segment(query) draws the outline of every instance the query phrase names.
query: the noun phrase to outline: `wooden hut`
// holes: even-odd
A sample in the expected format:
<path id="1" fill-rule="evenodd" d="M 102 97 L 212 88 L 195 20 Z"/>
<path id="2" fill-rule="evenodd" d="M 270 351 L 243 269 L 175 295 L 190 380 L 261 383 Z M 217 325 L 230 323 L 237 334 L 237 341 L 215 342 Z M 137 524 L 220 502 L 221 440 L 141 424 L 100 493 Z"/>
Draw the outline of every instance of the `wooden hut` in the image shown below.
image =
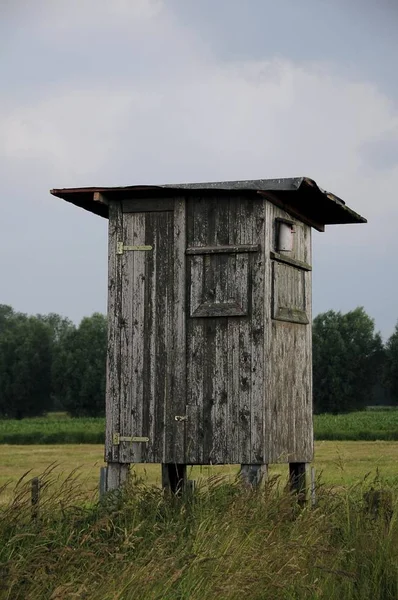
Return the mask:
<path id="1" fill-rule="evenodd" d="M 320 189 L 310 178 L 283 179 L 171 185 L 65 189 L 51 190 L 52 194 L 109 220 L 108 366 L 107 371 L 105 459 L 107 463 L 107 489 L 120 486 L 131 463 L 162 463 L 163 483 L 174 488 L 185 479 L 186 465 L 241 464 L 243 474 L 254 483 L 270 463 L 289 462 L 292 479 L 302 476 L 313 457 L 311 325 L 311 230 L 324 231 L 325 225 L 367 222 L 337 197 Z"/>

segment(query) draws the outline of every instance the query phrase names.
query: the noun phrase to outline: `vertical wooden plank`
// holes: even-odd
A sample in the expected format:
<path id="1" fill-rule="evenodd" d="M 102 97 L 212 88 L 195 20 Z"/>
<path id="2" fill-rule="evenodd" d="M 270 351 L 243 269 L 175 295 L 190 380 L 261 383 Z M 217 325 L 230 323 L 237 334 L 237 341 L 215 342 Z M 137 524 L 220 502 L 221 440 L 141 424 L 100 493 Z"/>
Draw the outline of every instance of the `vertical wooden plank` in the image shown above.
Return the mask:
<path id="1" fill-rule="evenodd" d="M 195 320 L 188 317 L 186 326 L 187 330 L 187 410 L 186 437 L 186 460 L 189 465 L 203 462 L 203 363 L 204 347 L 203 320 Z M 190 297 L 190 314 L 196 309 L 203 300 L 203 279 L 204 267 L 203 256 L 189 256 L 188 261 L 189 267 L 187 274 L 186 290 Z M 191 227 L 188 233 L 189 237 L 193 232 Z"/>
<path id="2" fill-rule="evenodd" d="M 228 389 L 227 385 L 228 375 L 228 359 L 227 355 L 228 343 L 228 318 L 215 318 L 215 337 L 214 341 L 215 347 L 214 352 L 215 362 L 214 401 L 212 409 L 213 437 L 212 462 L 218 464 L 230 462 L 227 450 L 227 421 Z M 223 198 L 217 201 L 214 213 L 214 233 L 208 243 L 218 245 L 229 245 L 229 199 Z M 214 278 L 215 299 L 220 303 L 228 299 L 228 264 L 231 260 L 230 256 L 221 254 L 211 258 L 214 264 L 212 269 Z"/>
<path id="3" fill-rule="evenodd" d="M 172 341 L 171 332 L 173 325 L 173 304 L 174 300 L 173 285 L 173 263 L 174 259 L 173 252 L 174 245 L 173 236 L 173 212 L 168 212 L 163 213 L 155 212 L 147 216 L 151 223 L 150 227 L 154 241 L 153 246 L 155 250 L 150 284 L 151 304 L 145 308 L 152 311 L 151 320 L 151 331 L 149 339 L 151 345 L 150 360 L 150 395 L 144 398 L 144 402 L 149 406 L 149 430 L 152 437 L 152 450 L 151 461 L 161 463 L 169 452 L 170 443 L 173 433 L 173 424 L 170 416 L 173 409 L 173 396 L 172 385 L 174 374 Z"/>
<path id="4" fill-rule="evenodd" d="M 235 464 L 240 462 L 240 449 L 239 445 L 240 435 L 240 376 L 239 367 L 240 361 L 239 346 L 240 318 L 234 317 L 228 318 L 228 329 L 227 333 L 228 337 L 227 348 L 228 367 L 227 386 L 228 393 L 227 416 L 227 438 L 228 456 L 231 463 Z M 240 202 L 239 198 L 232 197 L 229 201 L 229 244 L 232 245 L 241 243 L 240 228 L 240 218 L 241 214 L 239 206 Z M 237 264 L 235 255 L 235 260 L 230 260 L 229 263 L 227 276 L 229 281 L 234 281 Z M 247 294 L 247 283 L 245 293 Z"/>
<path id="5" fill-rule="evenodd" d="M 134 265 L 132 253 L 123 253 L 119 258 L 120 262 L 121 278 L 121 301 L 120 312 L 122 328 L 121 329 L 121 364 L 120 409 L 120 423 L 118 431 L 123 435 L 133 435 L 131 424 L 132 414 L 133 409 L 132 404 L 132 389 L 134 382 L 132 356 L 133 334 L 133 310 L 132 306 L 133 282 L 134 274 L 133 269 Z M 133 235 L 135 215 L 123 215 L 123 229 L 121 240 L 125 245 L 133 243 Z M 131 449 L 131 445 L 124 442 L 119 445 L 119 458 L 120 462 L 132 462 Z"/>
<path id="6" fill-rule="evenodd" d="M 312 258 L 311 245 L 312 231 L 311 227 L 307 226 L 303 226 L 303 258 L 302 260 L 308 264 L 312 265 Z"/>
<path id="7" fill-rule="evenodd" d="M 156 266 L 157 244 L 157 230 L 156 213 L 145 213 L 145 243 L 154 249 L 145 255 L 144 304 L 144 332 L 143 361 L 143 431 L 142 435 L 149 437 L 149 443 L 142 446 L 142 459 L 147 462 L 160 462 L 162 455 L 162 440 L 158 431 L 158 415 L 156 397 L 155 373 L 156 369 L 156 334 L 157 326 L 156 299 L 157 289 L 156 285 L 157 275 Z M 159 444 L 161 448 L 159 453 Z"/>
<path id="8" fill-rule="evenodd" d="M 170 450 L 173 428 L 171 413 L 173 411 L 171 381 L 173 374 L 169 372 L 171 350 L 169 342 L 170 312 L 171 308 L 170 287 L 173 283 L 169 278 L 169 272 L 172 267 L 169 263 L 170 258 L 169 249 L 173 244 L 173 240 L 169 238 L 169 230 L 170 220 L 169 215 L 158 215 L 156 226 L 156 244 L 157 248 L 156 261 L 156 271 L 157 275 L 155 284 L 156 288 L 155 302 L 156 318 L 156 331 L 155 335 L 156 343 L 156 361 L 155 370 L 151 375 L 155 379 L 156 397 L 156 402 L 162 406 L 163 412 L 162 419 L 164 423 L 162 462 L 172 462 L 172 458 L 167 456 Z"/>
<path id="9" fill-rule="evenodd" d="M 203 446 L 204 440 L 203 409 L 204 377 L 204 356 L 206 349 L 204 341 L 204 322 L 202 320 L 193 328 L 191 323 L 187 323 L 187 381 L 188 385 L 187 394 L 187 411 L 186 434 L 186 460 L 187 464 L 204 464 Z"/>
<path id="10" fill-rule="evenodd" d="M 143 397 L 144 369 L 144 350 L 145 302 L 145 271 L 146 251 L 128 251 L 123 254 L 122 282 L 123 306 L 122 314 L 125 325 L 122 337 L 122 384 L 121 405 L 122 409 L 121 428 L 121 434 L 128 436 L 142 436 L 147 434 L 143 427 L 144 406 Z M 125 238 L 128 245 L 145 245 L 145 213 L 131 213 L 124 215 Z M 141 443 L 121 442 L 121 456 L 124 462 L 141 462 L 143 458 L 143 447 Z"/>
<path id="11" fill-rule="evenodd" d="M 207 318 L 203 326 L 204 327 L 205 345 L 206 350 L 203 356 L 203 450 L 204 464 L 214 464 L 214 425 L 215 421 L 214 416 L 215 390 L 216 368 L 216 319 L 211 318 Z"/>
<path id="12" fill-rule="evenodd" d="M 306 354 L 305 359 L 307 367 L 307 372 L 305 380 L 306 391 L 303 409 L 304 421 L 303 426 L 308 435 L 303 436 L 303 449 L 302 454 L 309 463 L 313 460 L 314 452 L 313 417 L 313 379 L 312 375 L 313 371 L 312 362 L 312 272 L 310 271 L 305 273 L 305 284 L 306 312 L 308 316 L 309 324 L 306 328 Z M 312 230 L 310 226 L 305 226 L 305 253 L 304 257 L 308 264 L 312 264 Z"/>
<path id="13" fill-rule="evenodd" d="M 251 456 L 250 463 L 255 464 L 265 463 L 264 434 L 264 373 L 264 299 L 263 292 L 264 288 L 265 268 L 264 264 L 265 254 L 264 244 L 265 240 L 265 221 L 263 200 L 254 201 L 253 212 L 253 243 L 259 244 L 261 250 L 256 254 L 250 255 L 252 284 L 251 285 L 252 296 L 251 301 L 251 324 L 252 332 L 251 363 L 251 385 L 252 389 L 251 402 Z"/>
<path id="14" fill-rule="evenodd" d="M 147 406 L 147 400 L 144 396 L 144 349 L 147 342 L 145 335 L 145 313 L 147 309 L 145 305 L 145 267 L 148 256 L 147 251 L 133 251 L 131 254 L 134 263 L 133 270 L 133 292 L 132 296 L 133 324 L 132 364 L 133 370 L 133 384 L 132 411 L 133 417 L 136 414 L 134 431 L 133 435 L 142 436 L 148 436 L 149 432 L 145 426 L 145 414 Z M 146 245 L 147 214 L 138 212 L 135 221 L 133 241 L 133 245 Z M 133 443 L 129 445 L 132 450 L 132 456 L 133 462 L 143 462 L 145 445 L 141 443 Z M 151 252 L 156 251 L 155 247 Z M 153 444 L 153 439 L 149 441 Z"/>
<path id="15" fill-rule="evenodd" d="M 160 462 L 164 459 L 166 429 L 165 416 L 170 408 L 170 384 L 172 377 L 171 368 L 171 350 L 168 332 L 172 318 L 170 306 L 173 282 L 168 273 L 173 269 L 173 257 L 169 254 L 173 247 L 173 234 L 172 230 L 173 216 L 172 212 L 158 212 L 146 213 L 146 226 L 145 243 L 153 246 L 153 253 L 147 255 L 146 262 L 146 273 L 145 277 L 148 290 L 145 302 L 145 327 L 143 343 L 145 347 L 150 347 L 147 351 L 148 363 L 144 364 L 144 372 L 148 371 L 148 383 L 143 396 L 144 415 L 143 422 L 143 434 L 149 437 L 147 461 Z"/>
<path id="16" fill-rule="evenodd" d="M 188 317 L 186 325 L 187 329 L 187 380 L 188 384 L 187 395 L 186 453 L 186 461 L 190 464 L 205 464 L 204 451 L 204 437 L 205 433 L 204 418 L 204 359 L 206 348 L 205 328 L 207 319 L 197 319 Z M 187 198 L 186 212 L 187 216 L 187 245 L 195 246 L 206 245 L 207 217 L 207 207 L 201 199 Z M 189 256 L 188 261 L 189 267 L 186 278 L 186 293 L 190 300 L 190 314 L 202 302 L 204 281 L 204 256 Z"/>
<path id="17" fill-rule="evenodd" d="M 263 271 L 264 275 L 263 290 L 263 313 L 264 317 L 263 356 L 263 400 L 264 404 L 263 425 L 264 454 L 264 462 L 268 464 L 272 462 L 270 449 L 273 437 L 272 433 L 273 421 L 273 393 L 272 382 L 273 370 L 271 362 L 272 356 L 271 352 L 272 348 L 272 331 L 271 308 L 273 292 L 272 285 L 272 266 L 269 252 L 274 250 L 274 224 L 272 206 L 269 202 L 263 199 L 263 209 L 265 217 L 264 248 L 264 253 L 263 257 L 264 263 Z"/>
<path id="18" fill-rule="evenodd" d="M 117 243 L 122 235 L 123 214 L 119 202 L 109 202 L 108 261 L 108 326 L 106 392 L 106 424 L 105 457 L 106 462 L 119 461 L 119 447 L 112 444 L 112 437 L 114 432 L 119 432 L 120 424 L 120 398 L 121 376 L 121 330 L 120 323 L 122 300 L 121 269 L 120 256 L 117 255 Z"/>
<path id="19" fill-rule="evenodd" d="M 231 462 L 227 452 L 227 437 L 226 433 L 228 428 L 227 417 L 228 391 L 227 381 L 228 379 L 227 335 L 228 331 L 227 326 L 227 318 L 217 319 L 214 344 L 215 342 L 215 371 L 214 394 L 214 401 L 212 413 L 213 431 L 213 437 L 212 462 L 216 464 L 221 464 Z"/>
<path id="20" fill-rule="evenodd" d="M 203 358 L 203 380 L 204 384 L 203 395 L 203 426 L 204 430 L 203 443 L 204 450 L 203 451 L 205 464 L 212 464 L 214 461 L 214 415 L 215 393 L 216 365 L 216 350 L 215 346 L 216 338 L 217 321 L 213 318 L 206 318 L 206 322 L 203 324 L 206 351 Z M 205 241 L 205 245 L 211 245 L 215 243 L 216 236 L 215 227 L 215 214 L 216 206 L 214 202 L 211 198 L 206 198 L 200 207 L 198 206 L 195 211 L 196 221 L 198 232 L 197 234 L 200 239 Z M 203 295 L 205 295 L 206 291 L 215 289 L 214 269 L 211 266 L 211 257 L 207 254 L 204 258 L 204 267 L 203 282 L 204 290 Z"/>
<path id="21" fill-rule="evenodd" d="M 187 394 L 186 383 L 186 262 L 185 254 L 186 244 L 186 209 L 185 198 L 175 198 L 173 221 L 170 222 L 170 231 L 169 235 L 174 241 L 173 247 L 169 246 L 169 256 L 168 260 L 169 268 L 168 278 L 170 282 L 167 303 L 167 311 L 169 315 L 168 324 L 166 328 L 167 336 L 166 342 L 172 350 L 168 364 L 168 372 L 173 372 L 168 420 L 165 421 L 170 424 L 170 435 L 167 462 L 185 463 L 185 435 L 186 421 L 178 420 L 174 417 L 186 417 Z"/>
<path id="22" fill-rule="evenodd" d="M 244 318 L 239 320 L 239 432 L 239 438 L 240 458 L 238 462 L 248 464 L 251 462 L 251 403 L 252 381 L 251 377 L 252 373 L 252 335 L 250 319 Z M 240 198 L 239 214 L 240 244 L 249 244 L 253 243 L 253 228 L 251 204 L 247 198 Z M 248 295 L 251 299 L 251 285 L 249 285 Z"/>

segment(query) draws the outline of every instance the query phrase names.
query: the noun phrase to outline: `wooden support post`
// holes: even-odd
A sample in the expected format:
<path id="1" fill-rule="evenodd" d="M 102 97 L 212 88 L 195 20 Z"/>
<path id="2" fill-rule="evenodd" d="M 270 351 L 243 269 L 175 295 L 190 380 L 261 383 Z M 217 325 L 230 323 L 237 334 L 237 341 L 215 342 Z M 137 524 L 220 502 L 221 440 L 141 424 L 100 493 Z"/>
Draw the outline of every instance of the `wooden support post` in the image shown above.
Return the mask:
<path id="1" fill-rule="evenodd" d="M 31 480 L 31 514 L 32 520 L 37 520 L 39 514 L 40 492 L 40 480 L 37 476 Z"/>
<path id="2" fill-rule="evenodd" d="M 289 477 L 290 487 L 290 491 L 297 494 L 297 499 L 299 504 L 303 505 L 307 502 L 308 498 L 308 489 L 307 474 L 309 463 L 298 463 L 289 463 Z"/>
<path id="3" fill-rule="evenodd" d="M 129 465 L 121 463 L 115 463 L 109 462 L 106 468 L 106 477 L 105 492 L 121 489 L 126 482 L 129 471 Z"/>
<path id="4" fill-rule="evenodd" d="M 167 463 L 162 463 L 162 485 L 163 489 L 170 490 L 174 494 L 179 495 L 186 489 L 187 481 L 187 464 Z"/>
<path id="5" fill-rule="evenodd" d="M 259 486 L 263 480 L 267 480 L 268 474 L 268 465 L 264 464 L 241 464 L 240 476 L 245 484 L 249 486 Z"/>
<path id="6" fill-rule="evenodd" d="M 100 470 L 99 492 L 99 495 L 100 499 L 104 497 L 106 493 L 107 479 L 107 467 L 101 467 Z"/>

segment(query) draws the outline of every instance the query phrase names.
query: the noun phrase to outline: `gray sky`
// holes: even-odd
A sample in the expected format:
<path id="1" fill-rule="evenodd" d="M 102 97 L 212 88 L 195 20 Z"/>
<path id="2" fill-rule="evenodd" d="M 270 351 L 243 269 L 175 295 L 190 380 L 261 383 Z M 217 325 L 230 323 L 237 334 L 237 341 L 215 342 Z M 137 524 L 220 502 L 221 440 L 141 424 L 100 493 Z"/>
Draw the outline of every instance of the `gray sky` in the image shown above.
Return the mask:
<path id="1" fill-rule="evenodd" d="M 29 313 L 58 312 L 76 321 L 95 311 L 106 311 L 107 221 L 50 196 L 49 188 L 90 185 L 123 185 L 254 178 L 309 176 L 369 219 L 367 225 L 329 226 L 324 234 L 314 232 L 314 314 L 330 309 L 347 311 L 363 304 L 385 337 L 389 335 L 398 319 L 397 229 L 398 149 L 398 79 L 396 73 L 398 53 L 398 5 L 395 0 L 381 0 L 377 6 L 365 0 L 335 1 L 317 0 L 111 0 L 0 0 L 0 183 L 1 187 L 0 244 L 0 302 Z"/>

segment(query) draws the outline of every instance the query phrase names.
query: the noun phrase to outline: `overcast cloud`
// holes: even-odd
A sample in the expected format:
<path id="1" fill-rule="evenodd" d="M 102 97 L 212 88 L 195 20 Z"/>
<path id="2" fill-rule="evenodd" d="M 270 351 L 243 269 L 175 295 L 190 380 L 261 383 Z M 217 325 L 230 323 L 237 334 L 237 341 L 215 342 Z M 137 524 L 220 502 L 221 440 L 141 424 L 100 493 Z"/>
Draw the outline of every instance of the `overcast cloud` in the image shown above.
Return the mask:
<path id="1" fill-rule="evenodd" d="M 280 0 L 279 4 L 267 1 L 203 0 L 38 0 L 32 2 L 2 1 L 1 8 L 0 178 L 1 182 L 0 249 L 1 301 L 25 312 L 59 312 L 77 321 L 84 315 L 106 310 L 107 222 L 49 195 L 49 188 L 90 185 L 121 185 L 302 176 L 309 176 L 367 218 L 368 225 L 330 226 L 321 234 L 314 232 L 314 314 L 330 309 L 347 310 L 363 305 L 386 337 L 398 320 L 396 255 L 398 250 L 396 191 L 398 187 L 398 95 L 396 75 L 398 11 L 387 0 L 376 7 L 353 1 L 347 9 L 342 2 Z"/>

